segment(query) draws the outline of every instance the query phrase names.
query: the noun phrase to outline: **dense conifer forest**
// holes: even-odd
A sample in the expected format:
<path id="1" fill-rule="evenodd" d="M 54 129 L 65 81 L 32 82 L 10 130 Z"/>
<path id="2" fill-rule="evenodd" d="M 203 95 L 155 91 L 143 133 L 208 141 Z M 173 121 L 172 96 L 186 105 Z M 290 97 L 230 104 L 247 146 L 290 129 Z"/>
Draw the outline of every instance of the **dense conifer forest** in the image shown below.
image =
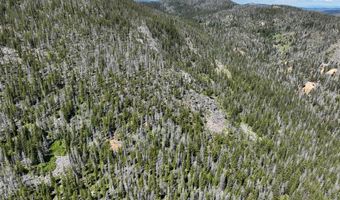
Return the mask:
<path id="1" fill-rule="evenodd" d="M 0 199 L 209 199 L 274 199 L 278 200 L 299 199 L 340 199 L 340 60 L 340 18 L 286 6 L 238 5 L 228 0 L 163 0 L 159 3 L 137 3 L 131 0 L 0 0 Z"/>

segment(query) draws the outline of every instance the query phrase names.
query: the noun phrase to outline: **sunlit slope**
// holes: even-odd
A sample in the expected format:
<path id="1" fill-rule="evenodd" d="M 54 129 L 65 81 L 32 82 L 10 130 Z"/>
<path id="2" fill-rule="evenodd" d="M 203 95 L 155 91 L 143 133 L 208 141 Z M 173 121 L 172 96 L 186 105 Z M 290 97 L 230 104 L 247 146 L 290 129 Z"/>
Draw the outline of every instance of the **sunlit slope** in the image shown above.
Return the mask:
<path id="1" fill-rule="evenodd" d="M 338 26 L 334 18 L 320 18 L 320 23 L 312 21 L 317 16 L 290 8 L 263 8 L 253 9 L 233 6 L 219 12 L 199 12 L 203 7 L 197 7 L 186 19 L 154 10 L 126 0 L 64 1 L 34 1 L 26 0 L 1 3 L 1 16 L 0 131 L 0 191 L 5 198 L 20 199 L 34 198 L 49 199 L 55 198 L 76 199 L 189 199 L 207 198 L 218 199 L 336 199 L 339 191 L 339 96 L 338 76 L 327 77 L 311 67 L 332 58 L 333 54 L 322 53 L 336 43 Z M 314 23 L 304 29 L 310 34 L 318 34 L 327 45 L 322 45 L 317 41 L 306 48 L 295 45 L 287 32 L 296 32 L 292 39 L 301 42 L 313 41 L 311 35 L 303 39 L 300 29 L 304 24 Z M 307 95 L 301 94 L 301 86 L 308 80 L 319 82 L 320 87 Z M 282 11 L 288 11 L 302 19 L 273 24 L 275 18 L 284 19 L 288 14 Z M 293 69 L 289 74 L 284 61 L 294 62 Z M 215 6 L 214 2 L 197 2 L 206 5 Z M 284 9 L 276 14 L 271 9 Z M 329 30 L 327 38 L 323 26 Z M 287 48 L 288 54 L 281 53 Z"/>

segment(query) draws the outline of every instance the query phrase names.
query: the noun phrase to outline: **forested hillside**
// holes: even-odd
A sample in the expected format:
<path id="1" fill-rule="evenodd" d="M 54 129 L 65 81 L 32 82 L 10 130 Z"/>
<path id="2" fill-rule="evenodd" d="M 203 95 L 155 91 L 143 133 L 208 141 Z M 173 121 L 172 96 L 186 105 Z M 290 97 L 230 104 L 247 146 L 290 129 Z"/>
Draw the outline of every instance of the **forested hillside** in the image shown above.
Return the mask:
<path id="1" fill-rule="evenodd" d="M 340 91 L 339 77 L 340 51 L 340 18 L 283 6 L 241 6 L 227 0 L 165 0 L 158 4 L 139 4 L 129 0 L 76 0 L 72 1 L 52 0 L 17 0 L 0 2 L 0 199 L 281 199 L 340 199 Z"/>

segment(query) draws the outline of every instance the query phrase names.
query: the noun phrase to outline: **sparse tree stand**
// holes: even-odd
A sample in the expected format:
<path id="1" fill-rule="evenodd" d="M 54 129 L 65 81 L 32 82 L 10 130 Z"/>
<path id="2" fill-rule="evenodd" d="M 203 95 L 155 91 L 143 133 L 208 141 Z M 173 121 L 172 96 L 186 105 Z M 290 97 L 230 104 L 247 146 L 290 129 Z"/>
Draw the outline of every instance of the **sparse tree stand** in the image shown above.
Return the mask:
<path id="1" fill-rule="evenodd" d="M 164 0 L 156 7 L 160 10 L 152 9 L 145 4 L 138 4 L 130 0 L 81 0 L 71 1 L 49 0 L 39 1 L 23 0 L 19 1 L 2 1 L 0 7 L 0 199 L 228 199 L 337 199 L 339 192 L 339 173 L 336 169 L 339 164 L 339 117 L 340 112 L 338 74 L 327 75 L 318 71 L 322 62 L 330 63 L 325 72 L 338 67 L 334 59 L 340 37 L 340 23 L 338 18 L 284 6 L 236 6 L 228 0 Z M 307 95 L 302 95 L 296 90 L 310 80 L 319 84 Z M 207 124 L 216 125 L 213 114 L 220 113 L 223 118 L 221 132 L 212 131 Z M 288 74 L 286 63 L 294 65 Z"/>

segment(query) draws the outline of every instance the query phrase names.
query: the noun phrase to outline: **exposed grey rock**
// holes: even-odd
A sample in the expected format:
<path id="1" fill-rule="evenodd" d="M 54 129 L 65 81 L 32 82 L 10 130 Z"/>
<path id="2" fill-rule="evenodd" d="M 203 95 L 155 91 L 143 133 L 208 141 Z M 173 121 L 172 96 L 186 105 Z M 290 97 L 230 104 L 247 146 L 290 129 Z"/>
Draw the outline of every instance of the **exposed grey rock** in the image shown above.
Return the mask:
<path id="1" fill-rule="evenodd" d="M 22 183 L 23 183 L 28 186 L 35 187 L 36 187 L 43 183 L 48 184 L 50 184 L 50 178 L 47 176 L 39 176 L 28 174 L 22 176 Z"/>
<path id="2" fill-rule="evenodd" d="M 71 166 L 70 160 L 68 155 L 64 156 L 57 156 L 56 163 L 56 167 L 54 171 L 52 173 L 53 176 L 59 176 L 64 174 L 62 173 L 64 173 L 66 169 L 70 168 Z"/>
<path id="3" fill-rule="evenodd" d="M 146 40 L 147 45 L 152 49 L 158 52 L 159 51 L 157 46 L 158 46 L 157 42 L 156 41 L 153 37 L 152 34 L 149 29 L 147 25 L 144 24 L 138 27 L 138 31 L 143 34 Z M 141 39 L 139 40 L 143 43 L 145 42 Z"/>
<path id="4" fill-rule="evenodd" d="M 185 103 L 189 104 L 189 106 L 192 110 L 197 111 L 204 110 L 202 111 L 209 112 L 207 111 L 213 112 L 217 110 L 218 110 L 215 100 L 207 96 L 200 94 L 199 94 L 192 90 L 189 90 L 184 97 Z"/>
<path id="5" fill-rule="evenodd" d="M 226 124 L 226 121 L 225 116 L 223 112 L 219 110 L 216 111 L 211 113 L 210 114 L 206 119 L 207 121 L 206 127 L 207 125 L 207 129 L 213 132 L 220 133 L 222 133 L 225 128 Z"/>
<path id="6" fill-rule="evenodd" d="M 199 94 L 192 90 L 189 90 L 185 96 L 184 101 L 192 110 L 197 112 L 199 111 L 203 111 L 206 121 L 206 128 L 210 131 L 216 133 L 222 133 L 223 131 L 226 127 L 227 122 L 224 112 L 219 109 L 217 104 L 214 99 L 211 98 L 207 96 L 200 94 Z"/>

